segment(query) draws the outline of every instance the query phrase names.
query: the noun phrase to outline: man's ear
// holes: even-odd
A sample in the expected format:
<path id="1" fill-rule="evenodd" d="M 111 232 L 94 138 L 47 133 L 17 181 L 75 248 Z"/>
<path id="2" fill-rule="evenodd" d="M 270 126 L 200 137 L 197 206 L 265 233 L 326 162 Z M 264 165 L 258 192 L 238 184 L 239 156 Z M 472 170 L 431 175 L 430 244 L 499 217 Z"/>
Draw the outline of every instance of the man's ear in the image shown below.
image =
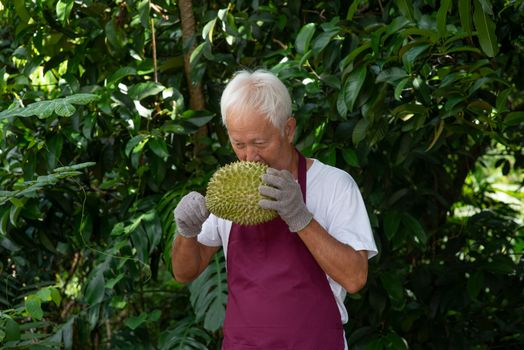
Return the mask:
<path id="1" fill-rule="evenodd" d="M 285 127 L 285 136 L 287 139 L 289 143 L 293 143 L 294 139 L 295 132 L 296 128 L 296 119 L 293 117 L 289 117 L 287 120 Z"/>

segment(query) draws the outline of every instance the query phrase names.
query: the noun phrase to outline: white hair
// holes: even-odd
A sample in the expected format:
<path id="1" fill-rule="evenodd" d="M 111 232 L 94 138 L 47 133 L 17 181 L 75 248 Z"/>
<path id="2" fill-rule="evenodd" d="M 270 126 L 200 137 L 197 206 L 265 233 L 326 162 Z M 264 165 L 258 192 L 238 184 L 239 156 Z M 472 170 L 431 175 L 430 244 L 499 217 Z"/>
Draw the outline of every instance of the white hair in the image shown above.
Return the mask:
<path id="1" fill-rule="evenodd" d="M 227 127 L 227 119 L 231 112 L 235 112 L 237 116 L 247 116 L 247 111 L 254 110 L 265 115 L 274 126 L 283 132 L 287 121 L 292 112 L 291 98 L 285 85 L 274 74 L 264 70 L 257 70 L 253 72 L 243 70 L 236 73 L 233 78 L 227 85 L 222 94 L 220 104 L 223 124 Z"/>

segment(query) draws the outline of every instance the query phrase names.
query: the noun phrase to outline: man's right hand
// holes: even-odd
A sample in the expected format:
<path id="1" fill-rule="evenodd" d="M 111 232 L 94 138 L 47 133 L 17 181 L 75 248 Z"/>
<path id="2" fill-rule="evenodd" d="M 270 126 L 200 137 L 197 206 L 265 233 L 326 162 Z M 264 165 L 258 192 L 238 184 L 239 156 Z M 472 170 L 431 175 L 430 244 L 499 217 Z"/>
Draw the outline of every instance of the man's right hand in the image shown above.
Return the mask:
<path id="1" fill-rule="evenodd" d="M 178 233 L 183 236 L 188 238 L 197 236 L 200 232 L 203 224 L 210 214 L 205 204 L 205 199 L 199 192 L 190 192 L 181 199 L 175 209 L 174 214 Z"/>

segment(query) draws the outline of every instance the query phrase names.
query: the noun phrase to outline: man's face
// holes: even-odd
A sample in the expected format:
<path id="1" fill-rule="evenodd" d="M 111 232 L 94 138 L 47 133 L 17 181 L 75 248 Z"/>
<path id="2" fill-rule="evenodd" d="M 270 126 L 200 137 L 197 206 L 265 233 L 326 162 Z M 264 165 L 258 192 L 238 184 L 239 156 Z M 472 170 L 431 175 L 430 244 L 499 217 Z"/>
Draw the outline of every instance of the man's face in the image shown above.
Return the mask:
<path id="1" fill-rule="evenodd" d="M 227 128 L 229 137 L 234 151 L 239 160 L 261 162 L 271 167 L 278 169 L 284 169 L 289 167 L 291 153 L 294 149 L 291 143 L 293 139 L 295 127 L 295 122 L 293 118 L 289 118 L 284 131 L 284 134 L 267 120 L 263 114 L 250 110 L 249 115 L 240 117 L 233 112 L 228 117 Z"/>

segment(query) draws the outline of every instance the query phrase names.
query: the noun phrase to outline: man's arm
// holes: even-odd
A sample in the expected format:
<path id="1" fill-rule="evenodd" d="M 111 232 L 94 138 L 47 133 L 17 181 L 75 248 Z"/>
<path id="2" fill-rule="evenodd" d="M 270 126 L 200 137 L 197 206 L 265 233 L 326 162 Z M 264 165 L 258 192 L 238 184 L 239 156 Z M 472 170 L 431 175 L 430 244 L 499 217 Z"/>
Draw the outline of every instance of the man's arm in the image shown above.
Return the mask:
<path id="1" fill-rule="evenodd" d="M 314 218 L 309 224 L 297 233 L 322 269 L 329 276 L 350 293 L 356 293 L 365 286 L 367 280 L 368 266 L 368 256 L 365 250 L 356 251 L 351 246 L 341 243 L 328 233 Z"/>
<path id="2" fill-rule="evenodd" d="M 273 199 L 262 199 L 259 203 L 263 208 L 276 210 L 280 216 L 288 225 L 291 232 L 296 232 L 305 244 L 322 269 L 334 280 L 345 288 L 349 293 L 357 293 L 366 283 L 368 270 L 367 251 L 355 251 L 351 246 L 341 243 L 332 236 L 315 220 L 303 201 L 300 185 L 296 182 L 291 173 L 286 170 L 277 170 L 269 168 L 263 176 L 263 182 L 268 185 L 262 185 L 259 190 L 261 194 Z"/>
<path id="3" fill-rule="evenodd" d="M 200 244 L 195 237 L 186 238 L 178 234 L 173 243 L 171 253 L 173 274 L 176 280 L 183 283 L 186 283 L 191 281 L 198 277 L 203 270 L 207 267 L 214 253 L 218 251 L 219 247 L 212 247 Z"/>

